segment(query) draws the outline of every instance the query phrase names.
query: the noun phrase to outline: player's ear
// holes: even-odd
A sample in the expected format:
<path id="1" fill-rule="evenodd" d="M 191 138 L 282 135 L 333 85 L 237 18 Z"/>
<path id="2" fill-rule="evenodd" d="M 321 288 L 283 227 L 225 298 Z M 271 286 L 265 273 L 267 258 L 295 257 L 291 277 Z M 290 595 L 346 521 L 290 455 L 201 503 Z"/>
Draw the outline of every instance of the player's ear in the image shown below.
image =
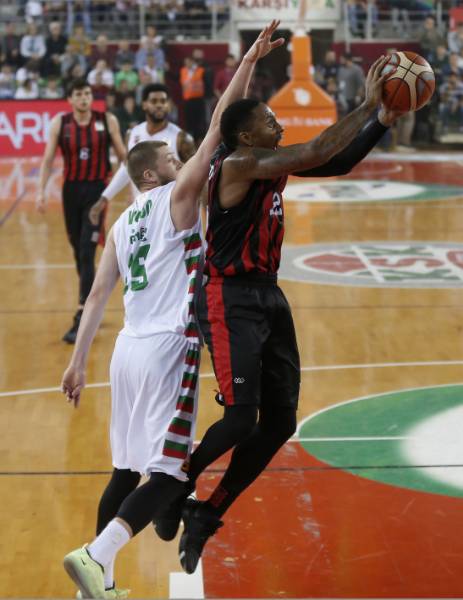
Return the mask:
<path id="1" fill-rule="evenodd" d="M 145 169 L 143 172 L 143 178 L 146 183 L 158 183 L 158 177 L 156 172 L 152 169 Z"/>
<path id="2" fill-rule="evenodd" d="M 252 136 L 248 132 L 244 131 L 243 131 L 238 134 L 238 139 L 241 144 L 248 146 L 253 146 Z"/>

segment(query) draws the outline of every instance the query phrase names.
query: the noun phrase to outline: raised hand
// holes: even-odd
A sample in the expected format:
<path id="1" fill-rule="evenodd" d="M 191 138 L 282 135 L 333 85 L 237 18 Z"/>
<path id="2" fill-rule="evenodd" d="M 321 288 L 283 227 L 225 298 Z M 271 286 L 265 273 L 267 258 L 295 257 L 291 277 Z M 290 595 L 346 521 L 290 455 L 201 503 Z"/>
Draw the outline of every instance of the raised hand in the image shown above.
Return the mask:
<path id="1" fill-rule="evenodd" d="M 253 63 L 265 56 L 274 49 L 280 46 L 285 42 L 284 38 L 279 38 L 271 42 L 271 37 L 278 27 L 280 23 L 280 20 L 272 20 L 272 22 L 262 30 L 258 37 L 242 59 Z"/>
<path id="2" fill-rule="evenodd" d="M 365 88 L 365 103 L 372 107 L 376 107 L 381 103 L 383 91 L 383 83 L 391 74 L 391 72 L 381 75 L 382 70 L 388 61 L 388 57 L 380 56 L 373 64 L 370 68 L 366 79 Z"/>

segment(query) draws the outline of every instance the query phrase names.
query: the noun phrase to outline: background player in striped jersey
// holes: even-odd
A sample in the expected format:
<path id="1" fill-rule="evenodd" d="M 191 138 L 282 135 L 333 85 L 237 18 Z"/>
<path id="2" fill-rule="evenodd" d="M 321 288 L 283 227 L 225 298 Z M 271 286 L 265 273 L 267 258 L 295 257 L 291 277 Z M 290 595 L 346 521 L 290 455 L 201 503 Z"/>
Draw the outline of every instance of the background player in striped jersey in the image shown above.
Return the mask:
<path id="1" fill-rule="evenodd" d="M 237 101 L 225 110 L 221 120 L 222 143 L 212 160 L 209 182 L 207 245 L 205 270 L 208 279 L 199 296 L 197 310 L 201 329 L 209 348 L 220 389 L 219 401 L 225 406 L 223 419 L 212 425 L 191 457 L 188 474 L 191 485 L 205 468 L 229 449 L 234 448 L 230 463 L 221 482 L 206 503 L 188 499 L 183 511 L 184 531 L 180 543 L 180 561 L 186 572 L 194 572 L 207 539 L 223 524 L 220 519 L 243 490 L 253 482 L 295 430 L 300 380 L 300 366 L 295 330 L 289 305 L 277 283 L 277 275 L 284 232 L 284 211 L 282 195 L 289 174 L 310 177 L 345 174 L 368 153 L 399 115 L 377 108 L 381 100 L 383 78 L 380 74 L 386 60 L 381 56 L 370 69 L 366 83 L 366 99 L 359 108 L 308 143 L 278 147 L 284 131 L 272 111 L 262 102 L 249 99 Z"/>
<path id="2" fill-rule="evenodd" d="M 129 135 L 128 144 L 129 151 L 138 143 L 144 141 L 163 141 L 169 146 L 176 159 L 185 163 L 194 153 L 196 149 L 193 138 L 186 132 L 167 119 L 171 108 L 171 100 L 168 88 L 162 84 L 150 84 L 144 87 L 142 95 L 142 106 L 147 120 L 132 128 Z M 126 165 L 122 163 L 109 184 L 103 192 L 100 199 L 92 208 L 90 215 L 92 222 L 97 223 L 100 213 L 111 200 L 131 182 Z"/>
<path id="3" fill-rule="evenodd" d="M 110 368 L 112 401 L 111 446 L 114 472 L 100 502 L 98 514 L 97 537 L 88 547 L 75 550 L 65 557 L 64 566 L 85 598 L 110 598 L 119 595 L 113 589 L 113 566 L 117 551 L 184 492 L 186 476 L 183 467 L 190 451 L 194 433 L 196 386 L 199 363 L 199 347 L 194 306 L 195 281 L 200 282 L 201 224 L 199 216 L 199 196 L 207 180 L 211 155 L 220 138 L 219 121 L 225 107 L 245 94 L 257 60 L 284 42 L 282 38 L 271 43 L 271 37 L 278 24 L 275 20 L 260 35 L 246 55 L 217 106 L 208 132 L 197 152 L 182 168 L 167 146 L 161 142 L 143 142 L 136 145 L 128 154 L 128 171 L 141 193 L 111 229 L 92 290 L 85 306 L 76 344 L 70 364 L 63 377 L 62 387 L 70 402 L 77 406 L 85 380 L 85 366 L 90 346 L 102 317 L 105 305 L 120 276 L 124 279 L 125 324 L 116 342 Z M 141 473 L 148 474 L 149 480 L 137 488 Z"/>
<path id="4" fill-rule="evenodd" d="M 120 133 L 118 121 L 114 115 L 92 110 L 92 93 L 90 85 L 84 79 L 72 81 L 67 91 L 67 97 L 73 112 L 56 115 L 51 122 L 49 138 L 40 170 L 37 209 L 44 213 L 46 205 L 46 185 L 51 174 L 53 161 L 58 147 L 60 147 L 64 162 L 64 181 L 62 194 L 65 224 L 68 238 L 72 247 L 79 277 L 79 292 L 78 307 L 73 324 L 63 337 L 64 341 L 71 344 L 75 342 L 83 307 L 92 286 L 95 274 L 94 266 L 96 246 L 103 232 L 103 215 L 99 215 L 95 223 L 90 223 L 89 212 L 100 196 L 106 185 L 110 170 L 109 150 L 112 143 L 120 161 L 125 160 L 126 152 Z"/>

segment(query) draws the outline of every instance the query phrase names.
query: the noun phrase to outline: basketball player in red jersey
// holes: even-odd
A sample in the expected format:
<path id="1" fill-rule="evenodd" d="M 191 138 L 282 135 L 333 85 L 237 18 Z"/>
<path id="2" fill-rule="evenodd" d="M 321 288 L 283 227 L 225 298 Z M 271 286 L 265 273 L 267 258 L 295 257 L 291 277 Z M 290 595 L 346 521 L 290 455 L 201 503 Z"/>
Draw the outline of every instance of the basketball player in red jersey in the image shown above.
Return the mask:
<path id="1" fill-rule="evenodd" d="M 198 476 L 205 468 L 229 449 L 234 448 L 230 463 L 220 484 L 205 503 L 190 499 L 184 504 L 182 514 L 185 528 L 180 541 L 180 562 L 187 573 L 194 572 L 207 539 L 223 524 L 220 519 L 239 494 L 256 479 L 280 448 L 295 432 L 300 379 L 300 365 L 294 325 L 289 305 L 276 281 L 284 230 L 284 212 L 282 194 L 289 174 L 308 177 L 345 174 L 368 153 L 398 115 L 377 108 L 380 103 L 384 78 L 380 73 L 386 61 L 382 56 L 371 68 L 366 81 L 366 99 L 360 107 L 310 142 L 278 148 L 284 130 L 266 104 L 250 99 L 239 100 L 226 109 L 221 118 L 222 144 L 212 159 L 209 183 L 207 246 L 205 273 L 208 279 L 199 296 L 197 311 L 202 332 L 209 348 L 220 389 L 218 401 L 225 406 L 223 418 L 211 426 L 191 458 L 188 473 L 191 491 Z M 171 507 L 171 517 L 175 516 L 175 507 Z"/>
<path id="2" fill-rule="evenodd" d="M 106 185 L 110 169 L 109 151 L 111 142 L 120 161 L 125 160 L 126 152 L 120 133 L 118 121 L 114 115 L 92 110 L 92 91 L 88 83 L 81 78 L 71 82 L 66 96 L 72 108 L 72 112 L 55 116 L 51 122 L 50 133 L 39 175 L 39 192 L 37 200 L 37 209 L 44 213 L 46 205 L 46 186 L 52 170 L 52 166 L 58 145 L 61 150 L 64 162 L 64 182 L 62 194 L 65 223 L 68 238 L 73 249 L 80 282 L 79 289 L 79 301 L 73 324 L 63 337 L 64 341 L 71 344 L 75 342 L 84 304 L 92 286 L 95 273 L 94 263 L 96 247 L 102 232 L 104 215 L 101 215 L 95 226 L 89 221 L 89 211 L 98 200 Z"/>

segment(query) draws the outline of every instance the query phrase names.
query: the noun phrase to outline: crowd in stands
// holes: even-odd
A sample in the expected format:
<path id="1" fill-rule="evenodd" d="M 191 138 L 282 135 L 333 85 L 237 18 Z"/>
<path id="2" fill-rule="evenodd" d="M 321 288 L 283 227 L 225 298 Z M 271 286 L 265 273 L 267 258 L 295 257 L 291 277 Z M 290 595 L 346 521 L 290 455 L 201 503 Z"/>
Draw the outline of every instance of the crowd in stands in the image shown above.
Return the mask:
<path id="1" fill-rule="evenodd" d="M 442 31 L 438 28 L 435 16 L 430 11 L 424 12 L 425 16 L 420 25 L 417 42 L 419 43 L 420 53 L 432 65 L 436 78 L 436 91 L 429 105 L 417 113 L 410 113 L 399 120 L 394 139 L 399 148 L 411 148 L 413 138 L 418 133 L 420 138 L 429 142 L 436 141 L 450 132 L 463 133 L 463 23 L 458 23 L 454 30 Z M 337 59 L 335 51 L 331 50 L 326 53 L 323 63 L 316 66 L 315 75 L 316 80 L 332 97 L 336 103 L 340 116 L 345 115 L 361 103 L 363 96 L 366 65 L 358 64 L 349 53 L 345 53 Z M 389 53 L 401 48 L 390 47 Z"/>
<path id="2" fill-rule="evenodd" d="M 96 99 L 105 100 L 108 108 L 118 116 L 123 132 L 142 119 L 141 100 L 142 88 L 149 83 L 178 83 L 182 92 L 181 107 L 184 127 L 198 140 L 202 137 L 217 99 L 224 91 L 236 68 L 236 58 L 229 55 L 223 64 L 213 70 L 205 60 L 203 51 L 198 47 L 185 59 L 183 66 L 173 74 L 166 59 L 165 44 L 168 38 L 151 23 L 146 26 L 145 33 L 136 45 L 122 38 L 116 45 L 104 33 L 91 37 L 91 21 L 84 16 L 91 3 L 93 19 L 97 8 L 145 3 L 147 9 L 163 6 L 166 11 L 178 7 L 201 10 L 208 7 L 208 0 L 130 0 L 93 2 L 66 0 L 67 8 L 72 7 L 72 19 L 67 21 L 51 20 L 46 27 L 31 9 L 31 2 L 22 2 L 21 6 L 28 16 L 25 30 L 18 32 L 14 22 L 7 23 L 0 37 L 0 99 L 56 99 L 65 97 L 66 86 L 73 78 L 86 77 Z M 415 9 L 422 17 L 417 34 L 421 54 L 431 63 L 436 75 L 436 92 L 430 105 L 418 114 L 417 123 L 413 114 L 401 119 L 397 131 L 397 144 L 411 148 L 413 135 L 420 126 L 428 128 L 419 136 L 432 141 L 451 130 L 463 133 L 463 22 L 451 30 L 444 31 L 438 26 L 433 10 L 433 0 L 391 0 L 390 7 L 405 10 Z M 334 99 L 340 116 L 352 111 L 362 100 L 367 65 L 359 64 L 355 57 L 347 53 L 337 57 L 334 50 L 326 52 L 324 63 L 316 66 L 315 79 Z M 266 102 L 275 90 L 271 73 L 260 69 L 252 84 L 252 94 Z M 350 9 L 367 10 L 366 5 L 377 6 L 376 0 L 346 0 Z M 37 2 L 50 13 L 55 9 L 62 8 L 63 2 Z M 71 22 L 73 31 L 67 33 Z"/>

